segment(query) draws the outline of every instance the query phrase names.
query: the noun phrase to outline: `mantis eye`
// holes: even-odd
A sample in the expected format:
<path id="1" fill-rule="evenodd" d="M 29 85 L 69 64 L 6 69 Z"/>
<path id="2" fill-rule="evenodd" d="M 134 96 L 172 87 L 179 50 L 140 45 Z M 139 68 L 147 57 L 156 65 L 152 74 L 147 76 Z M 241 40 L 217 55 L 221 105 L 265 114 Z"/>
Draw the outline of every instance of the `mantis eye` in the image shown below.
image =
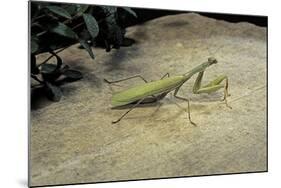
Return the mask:
<path id="1" fill-rule="evenodd" d="M 214 57 L 210 57 L 209 56 L 208 61 L 210 64 L 214 64 L 218 62 L 217 61 Z"/>

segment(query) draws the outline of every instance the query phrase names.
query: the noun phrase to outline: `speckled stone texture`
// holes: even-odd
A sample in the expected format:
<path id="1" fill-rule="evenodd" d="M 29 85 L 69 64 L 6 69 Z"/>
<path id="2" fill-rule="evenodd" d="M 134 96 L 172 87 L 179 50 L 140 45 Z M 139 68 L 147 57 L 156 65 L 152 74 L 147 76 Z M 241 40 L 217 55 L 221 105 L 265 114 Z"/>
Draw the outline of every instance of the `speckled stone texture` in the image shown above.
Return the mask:
<path id="1" fill-rule="evenodd" d="M 31 185 L 63 184 L 93 182 L 171 177 L 261 171 L 267 171 L 267 150 L 266 87 L 267 60 L 266 45 L 266 28 L 259 27 L 248 23 L 230 23 L 201 16 L 197 14 L 181 14 L 159 18 L 140 25 L 128 28 L 126 36 L 135 39 L 136 43 L 130 47 L 126 47 L 106 53 L 103 49 L 94 48 L 96 59 L 92 60 L 85 50 L 79 49 L 75 45 L 61 53 L 65 63 L 84 74 L 83 80 L 67 84 L 62 87 L 64 96 L 60 102 L 54 103 L 42 99 L 33 103 L 34 108 L 31 112 L 31 145 L 30 149 Z M 136 84 L 141 84 L 141 80 L 135 79 L 109 86 L 103 79 L 115 80 L 134 75 L 139 74 L 149 80 L 154 80 L 158 79 L 168 72 L 172 75 L 180 75 L 207 60 L 210 55 L 217 58 L 219 63 L 207 69 L 203 82 L 207 82 L 222 74 L 228 76 L 230 92 L 229 104 L 233 109 L 228 109 L 221 100 L 223 96 L 222 90 L 212 94 L 192 95 L 192 88 L 195 77 L 184 84 L 178 93 L 191 99 L 192 120 L 198 124 L 197 128 L 190 124 L 183 108 L 187 108 L 187 103 L 176 99 L 170 95 L 161 101 L 162 105 L 159 109 L 156 104 L 136 108 L 117 124 L 111 124 L 112 120 L 118 119 L 127 109 L 115 110 L 110 109 L 110 99 L 113 93 Z M 182 109 L 175 105 L 174 101 L 181 105 Z M 38 59 L 43 59 L 47 55 L 43 55 Z"/>

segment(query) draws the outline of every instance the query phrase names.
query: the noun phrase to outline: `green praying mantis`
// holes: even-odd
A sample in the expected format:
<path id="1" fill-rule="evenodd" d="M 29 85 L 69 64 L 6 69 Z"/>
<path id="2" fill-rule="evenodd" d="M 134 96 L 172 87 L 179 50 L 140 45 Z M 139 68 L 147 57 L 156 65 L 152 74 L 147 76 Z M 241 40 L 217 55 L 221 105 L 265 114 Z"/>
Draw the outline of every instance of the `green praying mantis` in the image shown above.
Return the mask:
<path id="1" fill-rule="evenodd" d="M 227 97 L 230 96 L 228 92 L 228 78 L 226 75 L 222 75 L 205 85 L 201 86 L 202 81 L 205 70 L 212 65 L 219 63 L 214 57 L 210 57 L 207 61 L 197 66 L 183 75 L 175 76 L 171 76 L 167 73 L 159 80 L 149 82 L 140 75 L 133 76 L 123 79 L 119 80 L 111 81 L 104 79 L 109 84 L 120 82 L 131 79 L 136 78 L 142 79 L 145 83 L 141 84 L 119 92 L 113 95 L 111 99 L 112 108 L 121 107 L 127 105 L 132 104 L 129 110 L 124 113 L 121 117 L 111 123 L 116 123 L 123 119 L 127 114 L 140 104 L 147 103 L 151 103 L 156 102 L 164 98 L 170 92 L 174 91 L 174 97 L 178 99 L 186 101 L 188 105 L 188 110 L 187 110 L 189 122 L 194 125 L 197 125 L 191 119 L 190 108 L 190 104 L 189 99 L 184 97 L 178 96 L 178 92 L 182 85 L 187 81 L 194 75 L 198 73 L 198 75 L 195 81 L 193 88 L 193 94 L 210 93 L 215 92 L 220 89 L 224 88 L 224 96 L 222 100 L 223 102 L 224 100 L 227 107 L 231 108 L 227 102 Z M 222 83 L 224 80 L 224 84 Z"/>

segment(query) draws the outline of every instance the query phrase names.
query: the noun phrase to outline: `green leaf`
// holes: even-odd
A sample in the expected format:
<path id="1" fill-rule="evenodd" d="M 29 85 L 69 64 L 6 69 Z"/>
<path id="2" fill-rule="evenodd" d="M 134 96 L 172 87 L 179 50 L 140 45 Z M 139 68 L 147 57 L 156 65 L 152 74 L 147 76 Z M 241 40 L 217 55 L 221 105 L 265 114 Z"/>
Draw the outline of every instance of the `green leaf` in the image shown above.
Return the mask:
<path id="1" fill-rule="evenodd" d="M 131 8 L 127 7 L 120 7 L 132 15 L 137 18 L 137 15 L 136 14 Z"/>
<path id="2" fill-rule="evenodd" d="M 64 64 L 63 65 L 60 70 L 60 71 L 62 74 L 69 69 L 69 66 Z"/>
<path id="3" fill-rule="evenodd" d="M 46 6 L 47 9 L 56 14 L 60 16 L 64 17 L 68 19 L 71 19 L 71 15 L 64 9 L 58 6 Z"/>
<path id="4" fill-rule="evenodd" d="M 102 9 L 106 12 L 110 14 L 114 14 L 117 10 L 117 8 L 113 6 L 101 6 Z"/>
<path id="5" fill-rule="evenodd" d="M 52 64 L 43 64 L 41 67 L 41 74 L 44 81 L 46 81 L 53 82 L 57 80 L 61 74 L 59 70 L 58 70 L 56 65 Z"/>
<path id="6" fill-rule="evenodd" d="M 41 66 L 41 73 L 44 74 L 50 74 L 54 73 L 57 69 L 57 65 L 53 64 L 44 64 L 42 65 Z"/>
<path id="7" fill-rule="evenodd" d="M 49 28 L 50 32 L 52 32 L 66 37 L 74 39 L 76 39 L 79 37 L 76 34 L 71 28 L 60 22 L 54 26 L 52 26 Z"/>
<path id="8" fill-rule="evenodd" d="M 121 46 L 126 47 L 133 45 L 135 42 L 135 40 L 128 38 L 124 38 L 122 41 L 122 42 Z"/>
<path id="9" fill-rule="evenodd" d="M 90 34 L 93 39 L 97 36 L 99 32 L 99 28 L 98 24 L 96 20 L 92 15 L 88 14 L 83 14 L 83 18 L 85 22 L 87 28 Z"/>
<path id="10" fill-rule="evenodd" d="M 69 5 L 64 8 L 69 14 L 73 16 L 74 15 L 75 15 L 77 11 L 76 12 L 77 7 L 76 9 L 77 5 L 73 4 L 72 4 L 70 5 Z"/>
<path id="11" fill-rule="evenodd" d="M 63 74 L 65 77 L 66 75 L 66 81 L 76 81 L 82 79 L 83 77 L 82 73 L 78 71 L 74 70 L 66 70 Z"/>
<path id="12" fill-rule="evenodd" d="M 77 5 L 77 15 L 82 15 L 89 7 L 89 5 Z"/>
<path id="13" fill-rule="evenodd" d="M 45 82 L 46 81 L 53 82 L 57 80 L 62 73 L 61 72 L 61 68 L 63 64 L 62 65 L 62 60 L 58 55 L 53 52 L 49 52 L 56 57 L 57 61 L 56 65 L 54 64 L 48 64 L 46 63 L 41 65 L 41 74 Z"/>
<path id="14" fill-rule="evenodd" d="M 61 99 L 62 95 L 62 91 L 61 90 L 58 86 L 54 85 L 49 82 L 46 82 L 45 88 L 46 90 L 46 94 L 49 99 L 53 101 L 57 102 Z"/>
<path id="15" fill-rule="evenodd" d="M 38 50 L 39 46 L 37 42 L 37 39 L 33 37 L 31 39 L 31 53 L 34 53 Z"/>
<path id="16" fill-rule="evenodd" d="M 84 47 L 91 57 L 93 60 L 95 57 L 93 53 L 92 49 L 89 44 L 88 44 L 86 40 L 82 39 L 79 40 L 79 41 L 82 46 Z"/>

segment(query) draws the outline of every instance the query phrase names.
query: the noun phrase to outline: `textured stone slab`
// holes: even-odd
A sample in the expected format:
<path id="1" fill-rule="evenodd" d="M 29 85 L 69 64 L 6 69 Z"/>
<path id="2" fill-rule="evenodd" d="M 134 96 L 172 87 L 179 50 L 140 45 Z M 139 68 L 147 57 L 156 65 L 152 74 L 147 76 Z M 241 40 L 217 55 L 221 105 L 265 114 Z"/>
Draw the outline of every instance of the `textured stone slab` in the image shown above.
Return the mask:
<path id="1" fill-rule="evenodd" d="M 61 54 L 66 63 L 85 74 L 84 80 L 62 86 L 64 96 L 59 103 L 42 102 L 37 104 L 37 109 L 31 111 L 31 185 L 57 184 L 106 181 L 215 174 L 260 171 L 265 171 L 267 167 L 266 154 L 266 129 L 266 28 L 258 27 L 248 23 L 239 23 L 235 24 L 208 18 L 195 14 L 182 14 L 159 18 L 140 25 L 128 28 L 127 36 L 135 39 L 137 42 L 134 46 L 106 53 L 101 49 L 94 49 L 96 56 L 95 61 L 91 60 L 86 52 L 74 46 L 65 51 Z M 142 82 L 137 79 L 110 86 L 103 82 L 103 77 L 112 80 L 140 74 L 149 80 L 158 79 L 168 72 L 172 75 L 183 74 L 195 66 L 205 61 L 211 55 L 218 59 L 219 63 L 208 69 L 205 74 L 204 81 L 209 81 L 222 74 L 228 75 L 230 84 L 230 92 L 229 103 L 233 109 L 228 109 L 220 100 L 222 96 L 222 90 L 213 94 L 193 95 L 192 90 L 193 78 L 184 85 L 178 93 L 183 96 L 190 96 L 192 117 L 199 126 L 195 127 L 189 124 L 186 113 L 172 102 L 177 100 L 170 96 L 161 101 L 162 105 L 157 111 L 157 104 L 135 109 L 118 124 L 112 125 L 111 121 L 117 119 L 127 109 L 119 110 L 110 110 L 110 98 L 113 92 Z M 186 109 L 187 104 L 181 101 L 176 102 Z"/>

